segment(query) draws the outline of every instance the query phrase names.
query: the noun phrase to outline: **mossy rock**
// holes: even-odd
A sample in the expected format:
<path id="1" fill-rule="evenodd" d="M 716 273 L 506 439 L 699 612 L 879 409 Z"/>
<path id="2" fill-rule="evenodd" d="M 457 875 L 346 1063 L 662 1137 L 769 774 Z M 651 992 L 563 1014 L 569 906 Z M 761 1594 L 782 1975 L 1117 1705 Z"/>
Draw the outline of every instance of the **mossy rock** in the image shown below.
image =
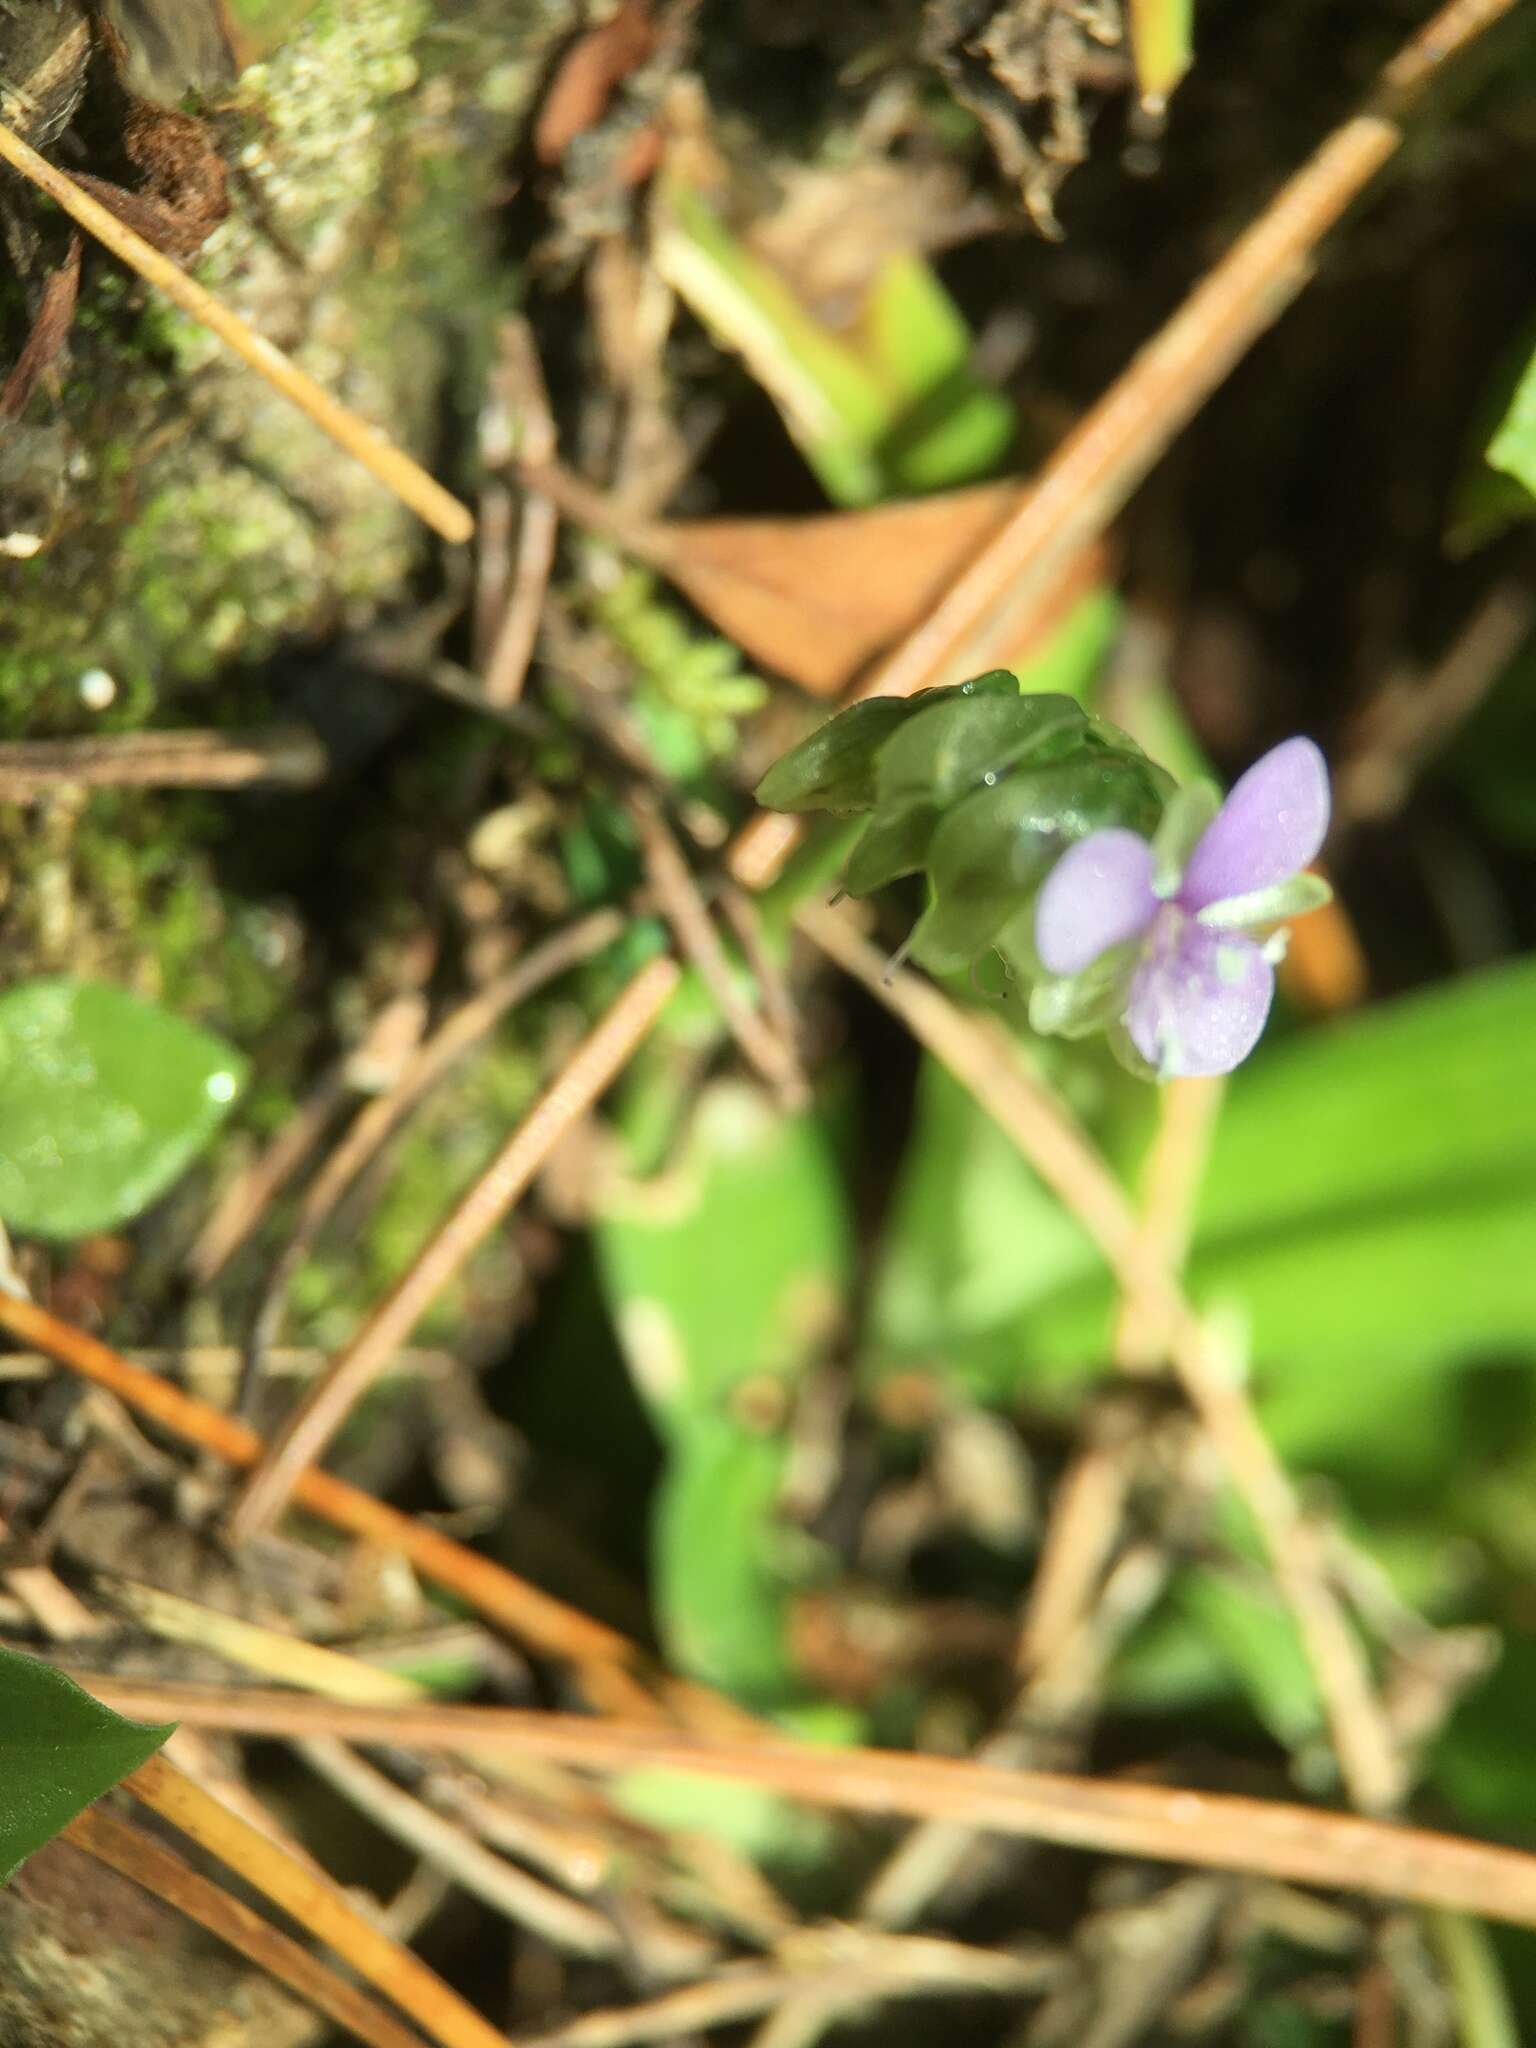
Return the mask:
<path id="1" fill-rule="evenodd" d="M 23 419 L 0 435 L 0 738 L 185 724 L 260 724 L 270 707 L 269 663 L 281 650 L 355 632 L 402 604 L 438 542 L 374 480 L 209 335 L 92 247 L 60 388 L 36 393 Z M 231 215 L 205 245 L 195 273 L 259 333 L 288 351 L 326 387 L 432 468 L 471 447 L 480 372 L 516 278 L 496 249 L 495 191 L 553 40 L 572 25 L 572 0 L 320 0 L 302 9 L 281 0 L 280 35 L 206 118 L 230 169 Z M 9 977 L 62 965 L 120 979 L 248 1036 L 276 1014 L 285 989 L 269 931 L 215 888 L 209 851 L 227 822 L 214 800 L 117 794 L 24 808 L 0 804 L 0 925 Z M 20 287 L 0 263 L 0 337 L 13 355 L 27 321 Z M 90 711 L 79 685 L 95 669 L 113 679 L 110 710 Z M 38 203 L 45 243 L 58 229 Z"/>
<path id="2" fill-rule="evenodd" d="M 8 732 L 69 729 L 80 715 L 74 688 L 83 669 L 103 666 L 137 707 L 182 697 L 231 662 L 261 656 L 287 635 L 360 618 L 402 589 L 428 541 L 415 519 L 206 332 L 93 255 L 61 396 L 38 396 L 8 443 L 0 485 L 0 720 Z M 431 464 L 503 308 L 508 270 L 492 260 L 491 190 L 548 43 L 569 10 L 548 0 L 506 8 L 475 0 L 435 8 L 419 0 L 322 0 L 209 118 L 232 170 L 232 215 L 206 245 L 197 273 L 225 301 L 347 403 Z"/>

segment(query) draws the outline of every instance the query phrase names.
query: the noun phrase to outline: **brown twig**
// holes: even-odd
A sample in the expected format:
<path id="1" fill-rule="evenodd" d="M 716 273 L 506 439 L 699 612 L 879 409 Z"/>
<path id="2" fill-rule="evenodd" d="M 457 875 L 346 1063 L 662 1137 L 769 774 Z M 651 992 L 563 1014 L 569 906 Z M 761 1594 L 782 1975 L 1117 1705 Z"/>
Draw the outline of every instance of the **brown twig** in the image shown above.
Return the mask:
<path id="1" fill-rule="evenodd" d="M 276 1904 L 421 2025 L 444 2048 L 506 2048 L 502 2035 L 422 1962 L 363 1917 L 335 1884 L 295 1861 L 263 1835 L 228 1810 L 161 1757 L 153 1757 L 123 1781 L 135 1797 Z"/>
<path id="2" fill-rule="evenodd" d="M 369 1997 L 229 1893 L 191 1868 L 180 1856 L 143 1832 L 96 1806 L 78 1815 L 64 1830 L 64 1838 L 98 1861 L 160 1898 L 220 1940 L 370 2048 L 422 2048 L 421 2038 Z"/>
<path id="3" fill-rule="evenodd" d="M 654 798 L 638 792 L 630 803 L 647 875 L 658 902 L 679 946 L 709 990 L 742 1054 L 774 1091 L 783 1107 L 793 1110 L 804 1106 L 808 1091 L 792 1039 L 784 1040 L 738 992 L 730 961 L 711 920 L 690 869 Z"/>
<path id="4" fill-rule="evenodd" d="M 1529 636 L 1536 613 L 1536 598 L 1521 584 L 1501 583 L 1485 596 L 1441 660 L 1423 677 L 1392 679 L 1370 700 L 1353 723 L 1334 780 L 1335 835 L 1358 824 L 1378 822 L 1399 810 L 1431 748 L 1448 737 L 1474 710 Z"/>
<path id="5" fill-rule="evenodd" d="M 325 751 L 313 733 L 299 726 L 245 734 L 221 731 L 142 732 L 96 735 L 71 739 L 0 742 L 0 800 L 23 801 L 48 794 L 65 784 L 91 788 L 136 787 L 238 788 L 263 783 L 309 786 L 324 778 L 328 765 Z"/>
<path id="6" fill-rule="evenodd" d="M 452 1011 L 407 1060 L 389 1087 L 363 1104 L 303 1195 L 291 1236 L 271 1265 L 253 1321 L 242 1388 L 241 1412 L 249 1412 L 245 1394 L 257 1378 L 256 1364 L 265 1357 L 277 1335 L 288 1291 L 335 1209 L 398 1126 L 447 1073 L 483 1039 L 509 1011 L 551 981 L 606 948 L 624 931 L 624 920 L 620 912 L 602 908 L 543 941 L 507 971 Z"/>
<path id="7" fill-rule="evenodd" d="M 472 1834 L 429 1808 L 346 1746 L 330 1737 L 316 1736 L 299 1743 L 300 1754 L 331 1787 L 389 1834 L 466 1891 L 515 1924 L 530 1928 L 555 1948 L 584 1956 L 614 1956 L 623 1947 L 617 1931 L 603 1914 L 537 1880 L 483 1846 Z"/>
<path id="8" fill-rule="evenodd" d="M 671 958 L 659 958 L 640 969 L 485 1170 L 450 1213 L 403 1276 L 378 1305 L 354 1338 L 340 1351 L 258 1458 L 230 1521 L 234 1538 L 244 1540 L 270 1525 L 292 1497 L 300 1475 L 313 1466 L 349 1412 L 442 1289 L 513 1206 L 558 1143 L 608 1087 L 661 1014 L 679 981 L 679 969 Z"/>
<path id="9" fill-rule="evenodd" d="M 1164 1562 L 1145 1546 L 1127 1554 L 1106 1581 L 1105 1568 L 1120 1533 L 1130 1476 L 1130 1419 L 1105 1414 L 1062 1481 L 1030 1589 L 1016 1655 L 1021 1687 L 1001 1726 L 972 1754 L 978 1763 L 1010 1768 L 1075 1763 L 1113 1650 L 1145 1612 L 1166 1578 Z M 887 1929 L 912 1926 L 954 1874 L 976 1842 L 976 1830 L 931 1819 L 912 1829 L 863 1886 L 857 1905 L 858 1920 Z M 762 2030 L 751 2048 L 809 2048 L 839 2016 L 835 2005 L 807 2003 L 796 2021 L 786 2012 Z"/>
<path id="10" fill-rule="evenodd" d="M 1127 1297 L 1140 1301 L 1165 1333 L 1169 1358 L 1258 1528 L 1283 1598 L 1298 1627 L 1325 1709 L 1344 1781 L 1353 1802 L 1365 1811 L 1390 1811 L 1402 1794 L 1402 1765 L 1391 1728 L 1373 1689 L 1361 1649 L 1333 1595 L 1320 1543 L 1301 1513 L 1288 1477 L 1262 1431 L 1239 1381 L 1213 1356 L 1206 1335 L 1162 1261 L 1153 1257 L 1122 1188 L 1063 1104 L 1025 1075 L 1016 1047 L 998 1031 L 958 1010 L 935 986 L 904 970 L 892 972 L 880 951 L 864 939 L 845 914 L 812 905 L 799 913 L 798 925 L 826 954 L 896 1014 L 1005 1132 L 1095 1241 Z"/>
<path id="11" fill-rule="evenodd" d="M 1051 1952 L 1017 1955 L 977 1949 L 935 1939 L 877 1937 L 837 1929 L 829 1935 L 818 1930 L 789 1944 L 790 1956 L 773 1964 L 730 1965 L 703 1981 L 633 2005 L 586 2014 L 520 2042 L 518 2048 L 630 2048 L 635 2044 L 698 2034 L 755 2017 L 793 1998 L 835 1999 L 840 2011 L 912 1995 L 992 1993 L 1012 1998 L 1043 1989 L 1062 1972 L 1062 1961 Z"/>
<path id="12" fill-rule="evenodd" d="M 760 990 L 764 1014 L 779 1039 L 794 1048 L 800 1034 L 800 1022 L 784 965 L 771 953 L 765 938 L 759 904 L 731 880 L 721 879 L 715 900 L 739 943 Z"/>
<path id="13" fill-rule="evenodd" d="M 422 1522 L 312 1467 L 303 1472 L 294 1490 L 294 1501 L 333 1526 L 410 1561 L 423 1575 L 469 1604 L 519 1640 L 574 1665 L 591 1683 L 595 1697 L 605 1696 L 608 1672 L 640 1664 L 640 1652 L 629 1640 Z M 187 1441 L 236 1468 L 251 1468 L 262 1453 L 262 1439 L 247 1426 L 187 1394 L 159 1374 L 134 1365 L 97 1340 L 63 1322 L 36 1305 L 0 1292 L 0 1325 Z"/>
<path id="14" fill-rule="evenodd" d="M 21 139 L 11 128 L 0 122 L 0 157 L 48 195 L 62 210 L 193 319 L 198 320 L 446 541 L 460 544 L 473 536 L 473 515 L 410 457 L 338 400 L 143 237 Z"/>
<path id="15" fill-rule="evenodd" d="M 525 480 L 510 590 L 483 663 L 483 690 L 489 703 L 509 705 L 520 697 L 534 650 L 558 539 L 559 514 L 552 498 Z M 515 414 L 518 425 L 517 458 L 533 470 L 554 461 L 556 445 L 555 427 L 543 373 L 527 321 L 514 317 L 503 324 L 497 379 L 504 404 Z"/>
<path id="16" fill-rule="evenodd" d="M 1398 2041 L 1398 2005 L 1396 1990 L 1390 1969 L 1380 1958 L 1373 1956 L 1356 1978 L 1355 2007 L 1351 2037 L 1352 2048 L 1395 2048 Z"/>
<path id="17" fill-rule="evenodd" d="M 1146 1611 L 1168 1575 L 1164 1558 L 1149 1547 L 1129 1552 L 1106 1581 L 1105 1573 L 1122 1532 L 1139 1424 L 1122 1402 L 1099 1406 L 1057 1490 L 1024 1610 L 1015 1660 L 1022 1687 L 1002 1727 L 974 1753 L 978 1762 L 1015 1768 L 1045 1760 L 1060 1765 L 1080 1752 L 1113 1643 Z M 974 1831 L 932 1820 L 913 1830 L 864 1887 L 859 1915 L 885 1927 L 912 1925 L 955 1871 L 974 1840 Z M 1142 1215 L 1142 1238 L 1149 1255 L 1181 1260 L 1184 1240 L 1176 1219 L 1186 1218 L 1198 1174 L 1187 1145 L 1167 1146 L 1161 1155 L 1155 1140 Z M 752 2048 L 808 2048 L 837 2016 L 837 2007 L 824 2001 L 813 2010 L 808 2003 L 796 2026 L 786 2014 L 760 2034 Z M 1185 1101 L 1175 1122 L 1180 1130 L 1194 1105 Z M 1165 1109 L 1176 1089 L 1163 1093 Z"/>
<path id="18" fill-rule="evenodd" d="M 1177 1078 L 1159 1091 L 1157 1122 L 1140 1189 L 1140 1259 L 1177 1275 L 1187 1256 L 1197 1203 L 1224 1095 L 1222 1077 Z M 1123 1371 L 1142 1372 L 1157 1367 L 1166 1353 L 1166 1333 L 1143 1297 L 1127 1294 L 1120 1303 L 1113 1340 L 1114 1363 Z"/>
<path id="19" fill-rule="evenodd" d="M 1016 510 L 932 612 L 875 671 L 857 694 L 905 695 L 966 666 L 968 648 L 995 610 L 1006 602 L 1022 634 L 1069 559 L 1102 535 L 1169 444 L 1257 339 L 1277 320 L 1306 284 L 1316 244 L 1396 152 L 1410 108 L 1449 61 L 1509 12 L 1515 0 L 1448 0 L 1387 63 L 1361 109 L 1329 135 L 1061 443 Z M 741 834 L 732 852 L 732 870 L 747 886 L 762 887 L 776 874 L 802 829 L 795 819 L 764 813 Z"/>
<path id="20" fill-rule="evenodd" d="M 265 1680 L 339 1700 L 381 1703 L 423 1699 L 427 1690 L 414 1679 L 379 1663 L 242 1619 L 154 1586 L 96 1571 L 91 1584 L 107 1604 L 164 1640 L 195 1645 Z M 474 1759 L 475 1781 L 465 1773 L 441 1775 L 442 1806 L 470 1806 L 485 1824 L 475 1832 L 547 1870 L 569 1889 L 590 1890 L 608 1857 L 590 1787 L 550 1765 L 498 1755 Z M 360 1804 L 419 1848 L 425 1860 L 441 1865 L 453 1857 L 462 1832 L 351 1757 L 337 1761 L 328 1753 L 309 1758 L 317 1768 L 342 1778 L 356 1765 L 348 1781 Z M 467 1870 L 454 1871 L 467 1886 L 512 1902 L 513 1915 L 537 1923 L 542 1887 L 524 1894 L 522 1875 L 494 1857 L 487 1871 L 470 1853 Z M 549 1893 L 551 1939 L 567 1926 L 580 1952 L 610 1952 L 617 1944 L 606 1921 L 563 1918 L 558 1896 Z M 271 1834 L 272 1822 L 253 1800 L 240 1804 L 226 1782 L 208 1788 Z M 99 1633 L 101 1623 L 82 1609 L 65 1637 Z M 542 1807 L 559 1806 L 558 1823 L 529 1808 L 529 1795 Z M 483 1778 L 499 1784 L 502 1796 L 469 1788 Z M 182 1728 L 170 1744 L 191 1740 L 197 1732 Z M 432 1842 L 416 1843 L 413 1826 L 425 1830 Z M 573 1812 L 582 1818 L 579 1832 L 569 1816 Z M 208 1785 L 201 1767 L 190 1774 Z"/>
<path id="21" fill-rule="evenodd" d="M 233 1395 L 241 1363 L 241 1350 L 235 1345 L 194 1345 L 182 1347 L 160 1346 L 130 1348 L 122 1355 L 133 1364 L 175 1375 L 202 1398 L 224 1407 Z M 421 1349 L 400 1352 L 391 1368 L 401 1376 L 441 1382 L 460 1370 L 455 1360 L 443 1350 Z M 56 1361 L 41 1352 L 8 1351 L 0 1355 L 0 1383 L 47 1379 L 56 1369 Z M 274 1374 L 300 1380 L 311 1378 L 323 1365 L 326 1354 L 317 1347 L 280 1348 L 268 1361 Z"/>
<path id="22" fill-rule="evenodd" d="M 1016 1664 L 1021 1679 L 1047 1669 L 1087 1614 L 1119 1537 L 1130 1483 L 1134 1425 L 1121 1406 L 1098 1408 L 1090 1415 L 1087 1433 L 1060 1482 L 1029 1591 L 1017 1645 Z"/>
<path id="23" fill-rule="evenodd" d="M 425 1696 L 425 1688 L 412 1678 L 304 1637 L 255 1623 L 166 1589 L 115 1573 L 99 1571 L 90 1574 L 93 1589 L 111 1608 L 164 1641 L 196 1646 L 264 1679 L 333 1698 L 380 1702 L 415 1700 Z"/>
<path id="24" fill-rule="evenodd" d="M 81 1673 L 81 1682 L 106 1704 L 137 1717 L 170 1718 L 236 1733 L 287 1738 L 322 1732 L 362 1743 L 469 1751 L 498 1747 L 606 1772 L 656 1768 L 763 1787 L 811 1804 L 881 1816 L 933 1817 L 1000 1834 L 1104 1853 L 1265 1875 L 1286 1881 L 1424 1905 L 1442 1905 L 1512 1924 L 1536 1926 L 1536 1855 L 1354 1814 L 1185 1788 L 992 1768 L 969 1761 L 874 1750 L 826 1750 L 774 1741 L 708 1741 L 651 1726 L 517 1709 L 467 1706 L 359 1707 L 273 1693 L 231 1692 L 187 1685 L 147 1685 Z"/>
<path id="25" fill-rule="evenodd" d="M 1114 1652 L 1149 1609 L 1167 1581 L 1166 1558 L 1150 1545 L 1129 1550 L 1097 1587 L 1093 1610 L 1051 1647 L 1049 1658 L 1030 1673 L 1005 1723 L 973 1756 L 976 1764 L 998 1769 L 1063 1767 L 1083 1743 Z M 858 1918 L 888 1929 L 913 1925 L 953 1875 L 976 1840 L 976 1827 L 946 1819 L 931 1819 L 912 1830 L 867 1882 L 858 1900 Z"/>

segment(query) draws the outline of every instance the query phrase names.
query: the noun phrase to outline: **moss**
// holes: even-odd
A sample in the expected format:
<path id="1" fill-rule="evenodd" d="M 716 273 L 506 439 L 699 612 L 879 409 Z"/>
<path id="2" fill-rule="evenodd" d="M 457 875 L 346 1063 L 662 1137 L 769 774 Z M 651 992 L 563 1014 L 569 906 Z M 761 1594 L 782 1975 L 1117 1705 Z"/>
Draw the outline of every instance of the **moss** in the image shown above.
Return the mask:
<path id="1" fill-rule="evenodd" d="M 0 658 L 0 719 L 13 731 L 66 725 L 78 668 L 100 663 L 131 688 L 151 679 L 160 713 L 236 659 L 261 658 L 285 636 L 341 619 L 354 623 L 401 590 L 429 543 L 411 516 L 203 329 L 96 259 L 77 321 L 68 383 L 56 408 L 38 398 L 22 434 L 35 453 L 9 453 L 7 507 L 32 499 L 43 509 L 43 550 L 29 561 L 0 560 L 0 605 L 8 625 Z M 491 188 L 516 129 L 507 118 L 531 86 L 537 56 L 569 11 L 549 0 L 503 10 L 484 0 L 434 8 L 419 0 L 321 0 L 267 60 L 245 72 L 235 105 L 210 117 L 234 172 L 232 217 L 209 242 L 197 270 L 213 291 L 353 407 L 430 462 L 443 392 L 464 352 L 480 353 L 506 298 L 505 272 L 490 260 Z"/>
<path id="2" fill-rule="evenodd" d="M 403 596 L 435 543 L 389 494 L 196 324 L 93 253 L 60 395 L 41 395 L 0 449 L 0 538 L 22 536 L 0 561 L 0 737 L 161 725 L 259 723 L 273 701 L 261 667 L 288 643 L 362 627 Z M 505 307 L 506 269 L 491 260 L 492 192 L 548 38 L 570 22 L 566 1 L 322 0 L 304 10 L 281 0 L 277 43 L 210 119 L 232 172 L 232 216 L 207 244 L 197 272 L 220 297 L 363 415 L 432 465 L 440 422 Z M 211 799 L 103 795 L 38 811 L 0 806 L 0 926 L 10 976 L 55 964 L 124 980 L 227 1029 L 247 1045 L 274 1028 L 293 992 L 298 947 L 273 946 L 274 912 L 223 899 L 213 859 L 229 810 Z M 89 714 L 78 693 L 81 674 L 99 666 L 117 683 L 110 713 Z"/>

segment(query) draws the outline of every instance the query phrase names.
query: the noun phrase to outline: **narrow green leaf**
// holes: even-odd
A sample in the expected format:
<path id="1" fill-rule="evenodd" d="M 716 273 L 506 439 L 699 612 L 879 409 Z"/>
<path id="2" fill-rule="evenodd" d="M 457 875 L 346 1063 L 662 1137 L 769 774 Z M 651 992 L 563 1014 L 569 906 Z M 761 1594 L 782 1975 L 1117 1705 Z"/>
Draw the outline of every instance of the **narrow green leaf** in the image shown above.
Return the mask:
<path id="1" fill-rule="evenodd" d="M 230 1045 L 111 985 L 50 978 L 23 984 L 0 998 L 0 1219 L 22 1232 L 63 1239 L 115 1228 L 135 1217 L 170 1186 L 216 1131 L 243 1084 L 247 1063 Z"/>
<path id="2" fill-rule="evenodd" d="M 794 1694 L 797 1680 L 789 1642 L 789 1576 L 783 1569 L 784 1544 L 776 1521 L 789 1453 L 788 1439 L 753 1432 L 722 1416 L 674 1442 L 657 1496 L 652 1542 L 654 1598 L 663 1645 L 673 1666 L 736 1697 L 766 1708 Z"/>
<path id="3" fill-rule="evenodd" d="M 1196 1566 L 1183 1574 L 1175 1585 L 1173 1600 L 1186 1622 L 1229 1668 L 1259 1718 L 1281 1744 L 1294 1751 L 1318 1734 L 1323 1724 L 1317 1690 L 1291 1614 L 1261 1577 L 1249 1582 L 1231 1572 Z"/>
<path id="4" fill-rule="evenodd" d="M 976 375 L 971 366 L 973 338 L 961 312 L 929 264 L 910 250 L 889 255 L 878 271 L 868 297 L 861 326 L 864 358 L 891 393 L 893 416 L 877 452 L 893 494 L 936 491 L 992 473 L 1007 454 L 1017 421 L 1012 402 Z"/>
<path id="5" fill-rule="evenodd" d="M 1536 498 L 1536 354 L 1532 355 L 1519 379 L 1504 417 L 1487 445 L 1486 460 L 1492 468 L 1514 479 Z"/>
<path id="6" fill-rule="evenodd" d="M 757 1785 L 731 1783 L 676 1771 L 650 1770 L 626 1773 L 611 1781 L 611 1793 L 620 1809 L 642 1824 L 662 1832 L 704 1836 L 725 1842 L 741 1854 L 772 1869 L 812 1871 L 833 1855 L 835 1837 L 830 1817 L 797 1805 Z"/>
<path id="7" fill-rule="evenodd" d="M 1536 1186 L 1536 963 L 1524 961 L 1277 1042 L 1236 1077 L 1215 1140 L 1191 1256 L 1190 1287 L 1198 1302 L 1228 1304 L 1248 1325 L 1257 1403 L 1277 1444 L 1289 1458 L 1385 1476 L 1441 1471 L 1456 1452 L 1447 1374 L 1495 1356 L 1536 1356 L 1536 1291 L 1531 1268 L 1533 1190 Z M 1033 1173 L 957 1086 L 949 1088 L 943 1117 L 923 1113 L 917 1122 L 875 1293 L 878 1371 L 937 1358 L 976 1399 L 1065 1398 L 1106 1358 L 1114 1298 L 1100 1258 L 1078 1230 L 1057 1217 Z"/>
<path id="8" fill-rule="evenodd" d="M 1138 90 L 1144 107 L 1153 112 L 1159 112 L 1192 63 L 1193 0 L 1130 0 L 1131 43 Z"/>
<path id="9" fill-rule="evenodd" d="M 1426 1917 L 1432 1940 L 1438 1951 L 1450 1986 L 1463 2048 L 1521 2048 L 1522 2034 L 1489 1927 L 1483 1921 L 1468 1914 L 1437 1908 Z"/>
<path id="10" fill-rule="evenodd" d="M 751 372 L 778 407 L 789 432 L 833 501 L 845 505 L 871 504 L 888 494 L 875 449 L 891 423 L 891 401 L 878 376 L 847 344 L 806 311 L 782 277 L 749 251 L 729 230 L 698 193 L 674 179 L 666 187 L 652 254 L 661 275 L 723 344 L 740 352 Z"/>
<path id="11" fill-rule="evenodd" d="M 25 1859 L 63 1828 L 72 1818 L 154 1754 L 172 1730 L 169 1726 L 148 1726 L 127 1721 L 94 1700 L 66 1676 L 33 1659 L 0 1648 L 0 1883 L 6 1882 Z"/>
<path id="12" fill-rule="evenodd" d="M 920 1070 L 913 1135 L 881 1244 L 873 1282 L 870 1320 L 876 1351 L 907 1359 L 949 1355 L 972 1334 L 1007 1329 L 1023 1304 L 1045 1297 L 1092 1266 L 1095 1252 L 1079 1226 L 1021 1159 L 1015 1146 L 944 1067 L 928 1059 Z"/>

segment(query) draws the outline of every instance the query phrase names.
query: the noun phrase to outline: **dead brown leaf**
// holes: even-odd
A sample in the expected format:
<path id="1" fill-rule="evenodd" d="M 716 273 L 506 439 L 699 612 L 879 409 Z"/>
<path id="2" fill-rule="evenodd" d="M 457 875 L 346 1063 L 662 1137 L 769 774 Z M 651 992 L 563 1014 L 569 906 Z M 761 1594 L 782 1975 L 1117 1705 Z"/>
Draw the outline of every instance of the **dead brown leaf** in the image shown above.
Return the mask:
<path id="1" fill-rule="evenodd" d="M 665 576 L 752 659 L 820 697 L 842 692 L 874 658 L 920 623 L 945 591 L 1015 511 L 1027 486 L 1013 478 L 871 509 L 798 517 L 639 521 L 574 473 L 552 464 L 524 467 L 523 482 L 548 497 L 572 524 L 606 537 Z M 1110 550 L 1102 540 L 1069 558 L 1040 609 L 1031 609 L 1022 635 L 1009 605 L 999 605 L 993 624 L 967 642 L 965 673 L 1013 664 L 1039 646 L 1075 602 L 1108 574 Z"/>
<path id="2" fill-rule="evenodd" d="M 649 559 L 752 658 L 819 696 L 839 695 L 875 657 L 915 627 L 1017 506 L 1023 487 L 1012 479 L 878 508 L 791 519 L 757 518 L 667 522 L 647 530 L 656 545 Z M 1005 666 L 1049 634 L 1071 603 L 1105 572 L 1105 551 L 1097 547 L 1076 558 L 1061 580 L 1060 592 L 1022 645 L 1005 631 L 979 664 Z"/>

